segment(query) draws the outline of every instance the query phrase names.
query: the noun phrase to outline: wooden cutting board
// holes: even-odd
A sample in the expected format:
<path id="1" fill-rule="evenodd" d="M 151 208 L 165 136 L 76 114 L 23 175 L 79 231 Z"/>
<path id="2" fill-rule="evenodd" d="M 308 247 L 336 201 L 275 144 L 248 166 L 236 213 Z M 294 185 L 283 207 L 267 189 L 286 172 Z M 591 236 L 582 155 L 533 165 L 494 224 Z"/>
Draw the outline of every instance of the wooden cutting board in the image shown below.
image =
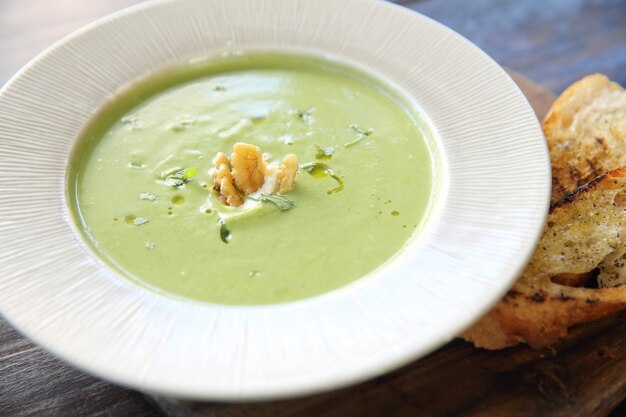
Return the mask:
<path id="1" fill-rule="evenodd" d="M 535 351 L 523 346 L 497 351 L 488 351 L 474 348 L 471 344 L 456 340 L 425 357 L 399 370 L 353 387 L 318 395 L 290 400 L 261 403 L 233 404 L 180 401 L 159 397 L 146 398 L 170 417 L 309 417 L 413 416 L 498 417 L 604 417 L 626 397 L 626 313 L 602 321 L 574 328 L 569 339 L 550 349 Z M 553 94 L 518 74 L 509 72 L 526 96 L 541 120 L 555 98 Z"/>

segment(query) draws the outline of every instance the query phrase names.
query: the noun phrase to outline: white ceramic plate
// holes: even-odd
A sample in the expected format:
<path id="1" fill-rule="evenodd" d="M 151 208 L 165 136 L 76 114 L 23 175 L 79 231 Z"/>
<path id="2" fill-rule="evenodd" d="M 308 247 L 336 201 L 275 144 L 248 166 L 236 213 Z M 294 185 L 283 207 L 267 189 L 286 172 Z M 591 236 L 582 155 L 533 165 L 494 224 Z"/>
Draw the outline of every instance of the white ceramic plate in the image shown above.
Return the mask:
<path id="1" fill-rule="evenodd" d="M 2 314 L 29 337 L 64 360 L 97 376 L 144 391 L 198 399 L 242 400 L 286 397 L 335 388 L 369 378 L 407 363 L 446 343 L 486 312 L 514 280 L 532 251 L 547 211 L 550 178 L 547 148 L 533 111 L 514 83 L 488 56 L 460 36 L 428 18 L 388 3 L 360 0 L 183 0 L 143 4 L 102 20 L 56 44 L 23 69 L 0 91 L 0 306 Z M 324 55 L 359 66 L 394 86 L 423 110 L 437 136 L 444 166 L 439 174 L 444 184 L 428 233 L 381 273 L 332 293 L 299 302 L 273 306 L 241 307 L 182 302 L 158 296 L 123 278 L 99 261 L 79 238 L 70 219 L 65 191 L 67 163 L 74 141 L 92 113 L 118 89 L 151 70 L 186 59 L 242 50 L 294 51 Z"/>

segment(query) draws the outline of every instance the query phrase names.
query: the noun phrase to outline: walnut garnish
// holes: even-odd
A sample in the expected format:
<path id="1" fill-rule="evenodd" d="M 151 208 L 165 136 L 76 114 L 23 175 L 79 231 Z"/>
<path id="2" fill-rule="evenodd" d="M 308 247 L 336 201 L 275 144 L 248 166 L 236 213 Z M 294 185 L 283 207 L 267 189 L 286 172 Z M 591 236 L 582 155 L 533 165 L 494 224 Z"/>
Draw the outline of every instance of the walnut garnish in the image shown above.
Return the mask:
<path id="1" fill-rule="evenodd" d="M 289 154 L 284 157 L 279 171 L 277 177 L 278 193 L 285 193 L 290 191 L 294 189 L 295 185 L 295 178 L 298 171 L 298 160 L 296 154 Z"/>
<path id="2" fill-rule="evenodd" d="M 232 174 L 238 189 L 242 191 L 245 195 L 249 195 L 257 191 L 263 184 L 265 180 L 266 169 L 266 165 L 260 148 L 256 146 L 244 143 L 236 143 L 233 148 L 233 152 L 231 156 Z"/>
<path id="3" fill-rule="evenodd" d="M 218 197 L 223 204 L 236 207 L 243 204 L 243 200 L 235 184 L 235 180 L 231 172 L 230 165 L 227 156 L 220 151 L 213 160 L 214 169 L 214 188 L 218 193 Z"/>
<path id="4" fill-rule="evenodd" d="M 294 189 L 296 176 L 298 171 L 298 160 L 295 154 L 289 154 L 284 157 L 280 167 L 276 164 L 268 164 L 271 159 L 271 155 L 262 153 L 259 147 L 244 143 L 236 143 L 233 148 L 233 152 L 230 159 L 222 152 L 218 152 L 213 161 L 214 168 L 210 171 L 214 181 L 214 189 L 217 193 L 217 198 L 225 205 L 237 207 L 244 204 L 245 196 L 252 195 L 251 198 L 260 201 L 266 201 L 276 204 L 283 211 L 287 205 L 276 199 L 287 197 L 277 195 L 274 193 L 285 193 Z M 289 208 L 293 207 L 293 202 L 290 202 Z"/>

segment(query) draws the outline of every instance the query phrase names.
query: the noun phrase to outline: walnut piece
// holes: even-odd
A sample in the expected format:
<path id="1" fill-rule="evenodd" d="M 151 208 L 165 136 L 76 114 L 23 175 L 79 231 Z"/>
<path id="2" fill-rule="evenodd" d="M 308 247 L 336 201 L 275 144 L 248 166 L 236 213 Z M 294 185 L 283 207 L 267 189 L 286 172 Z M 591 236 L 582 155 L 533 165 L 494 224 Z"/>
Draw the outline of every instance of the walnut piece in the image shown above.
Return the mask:
<path id="1" fill-rule="evenodd" d="M 286 193 L 294 189 L 295 185 L 295 178 L 298 171 L 298 160 L 296 154 L 289 154 L 284 157 L 279 171 L 277 175 L 277 184 L 279 193 Z"/>
<path id="2" fill-rule="evenodd" d="M 214 169 L 214 188 L 218 193 L 218 197 L 223 204 L 236 207 L 243 204 L 243 200 L 235 185 L 235 180 L 231 172 L 229 162 L 227 156 L 220 151 L 213 160 Z"/>
<path id="3" fill-rule="evenodd" d="M 236 143 L 233 148 L 233 152 L 231 156 L 232 172 L 237 188 L 242 191 L 245 195 L 249 195 L 257 191 L 262 186 L 265 181 L 266 165 L 260 148 L 256 146 L 244 143 Z"/>

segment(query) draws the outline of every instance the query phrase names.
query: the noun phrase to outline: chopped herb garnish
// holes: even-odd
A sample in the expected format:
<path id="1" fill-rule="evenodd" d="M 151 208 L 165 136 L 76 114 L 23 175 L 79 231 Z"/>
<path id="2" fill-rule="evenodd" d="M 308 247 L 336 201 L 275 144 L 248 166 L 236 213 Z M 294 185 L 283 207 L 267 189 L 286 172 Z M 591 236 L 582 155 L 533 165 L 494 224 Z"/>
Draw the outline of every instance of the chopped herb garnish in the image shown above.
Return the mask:
<path id="1" fill-rule="evenodd" d="M 266 202 L 271 203 L 275 205 L 282 211 L 286 211 L 291 209 L 295 206 L 295 202 L 287 197 L 283 195 L 277 194 L 261 194 L 258 200 L 262 202 Z"/>
<path id="2" fill-rule="evenodd" d="M 185 184 L 185 181 L 179 178 L 173 177 L 168 177 L 165 179 L 165 183 L 170 186 L 175 187 L 179 187 Z"/>
<path id="3" fill-rule="evenodd" d="M 334 147 L 330 147 L 322 148 L 318 146 L 317 147 L 318 150 L 315 157 L 319 160 L 327 160 L 331 159 L 335 149 Z"/>
<path id="4" fill-rule="evenodd" d="M 197 168 L 187 168 L 189 169 L 185 169 L 182 176 L 184 180 L 189 180 L 195 176 L 199 171 L 199 169 Z"/>
<path id="5" fill-rule="evenodd" d="M 133 220 L 133 224 L 136 226 L 139 226 L 148 223 L 149 221 L 148 219 L 140 217 L 138 217 Z"/>
<path id="6" fill-rule="evenodd" d="M 355 132 L 360 135 L 367 136 L 371 135 L 373 133 L 373 129 L 371 129 L 365 130 L 359 126 L 355 124 L 351 124 L 349 127 L 349 129 L 353 130 Z"/>
<path id="7" fill-rule="evenodd" d="M 225 243 L 227 244 L 231 237 L 231 232 L 228 226 L 224 221 L 224 220 L 220 219 L 217 224 L 219 228 L 220 236 L 221 240 Z"/>
<path id="8" fill-rule="evenodd" d="M 154 202 L 159 198 L 155 195 L 150 193 L 141 193 L 139 197 L 140 200 L 146 200 Z"/>
<path id="9" fill-rule="evenodd" d="M 357 133 L 357 137 L 353 140 L 352 141 L 345 144 L 344 143 L 344 147 L 348 147 L 352 146 L 356 144 L 365 138 L 370 136 L 373 132 L 373 129 L 369 129 L 365 130 L 359 126 L 355 124 L 349 125 L 349 129 Z"/>
<path id="10" fill-rule="evenodd" d="M 305 111 L 301 111 L 299 109 L 296 113 L 300 120 L 302 120 L 305 124 L 310 125 L 313 121 L 313 114 L 315 111 L 314 107 Z"/>
<path id="11" fill-rule="evenodd" d="M 179 187 L 191 181 L 194 176 L 199 172 L 199 168 L 191 168 L 183 169 L 179 168 L 175 168 L 170 170 L 163 173 L 162 178 L 168 186 Z"/>

